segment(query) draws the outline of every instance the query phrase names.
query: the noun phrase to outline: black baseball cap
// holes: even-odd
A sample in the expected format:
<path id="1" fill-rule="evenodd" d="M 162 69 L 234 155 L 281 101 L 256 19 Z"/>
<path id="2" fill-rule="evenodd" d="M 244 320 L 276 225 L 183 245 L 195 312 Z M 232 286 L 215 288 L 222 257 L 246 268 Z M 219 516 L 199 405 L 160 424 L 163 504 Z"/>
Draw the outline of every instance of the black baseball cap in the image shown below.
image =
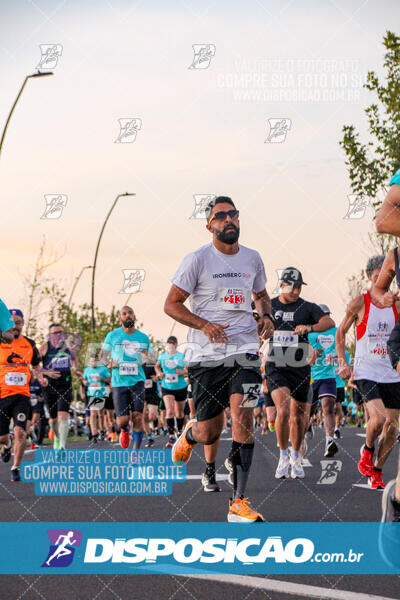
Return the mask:
<path id="1" fill-rule="evenodd" d="M 300 271 L 294 267 L 286 267 L 282 272 L 280 277 L 280 281 L 282 281 L 288 284 L 296 286 L 307 285 L 304 281 L 302 275 Z"/>

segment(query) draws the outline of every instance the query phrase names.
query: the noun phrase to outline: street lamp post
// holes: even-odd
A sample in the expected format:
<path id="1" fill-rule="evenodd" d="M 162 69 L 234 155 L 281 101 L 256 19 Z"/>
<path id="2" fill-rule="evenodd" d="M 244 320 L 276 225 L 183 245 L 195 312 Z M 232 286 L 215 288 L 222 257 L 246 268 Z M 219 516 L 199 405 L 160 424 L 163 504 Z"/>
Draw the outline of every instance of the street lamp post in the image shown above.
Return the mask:
<path id="1" fill-rule="evenodd" d="M 91 324 L 92 332 L 96 331 L 95 330 L 94 304 L 95 278 L 97 260 L 100 243 L 102 238 L 105 227 L 113 210 L 115 207 L 120 197 L 127 196 L 135 196 L 136 194 L 127 192 L 123 194 L 119 194 L 116 198 L 107 215 L 100 232 L 96 247 L 93 265 L 92 272 L 91 302 Z"/>
<path id="2" fill-rule="evenodd" d="M 72 288 L 68 302 L 68 306 L 71 310 L 71 304 L 73 295 L 75 291 L 77 285 L 84 271 L 84 270 L 94 268 L 91 266 L 93 265 L 83 266 L 79 274 L 75 279 L 75 281 Z"/>
<path id="3" fill-rule="evenodd" d="M 4 127 L 2 135 L 0 142 L 0 155 L 2 150 L 2 149 L 5 136 L 8 126 L 10 120 L 17 103 L 21 95 L 26 84 L 28 79 L 38 77 L 49 76 L 54 74 L 51 72 L 39 72 L 26 76 L 24 81 L 17 96 L 11 109 Z"/>

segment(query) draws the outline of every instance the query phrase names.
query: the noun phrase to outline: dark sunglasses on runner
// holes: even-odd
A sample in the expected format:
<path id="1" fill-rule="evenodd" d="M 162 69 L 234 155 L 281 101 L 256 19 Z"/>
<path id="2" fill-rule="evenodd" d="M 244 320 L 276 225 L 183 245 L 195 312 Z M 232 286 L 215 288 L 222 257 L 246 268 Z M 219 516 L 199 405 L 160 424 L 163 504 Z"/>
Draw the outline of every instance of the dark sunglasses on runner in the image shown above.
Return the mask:
<path id="1" fill-rule="evenodd" d="M 224 221 L 228 215 L 232 220 L 238 218 L 239 216 L 239 211 L 235 209 L 230 209 L 232 210 L 224 211 L 219 211 L 214 214 L 210 220 L 210 223 L 213 219 L 217 219 L 219 221 Z"/>

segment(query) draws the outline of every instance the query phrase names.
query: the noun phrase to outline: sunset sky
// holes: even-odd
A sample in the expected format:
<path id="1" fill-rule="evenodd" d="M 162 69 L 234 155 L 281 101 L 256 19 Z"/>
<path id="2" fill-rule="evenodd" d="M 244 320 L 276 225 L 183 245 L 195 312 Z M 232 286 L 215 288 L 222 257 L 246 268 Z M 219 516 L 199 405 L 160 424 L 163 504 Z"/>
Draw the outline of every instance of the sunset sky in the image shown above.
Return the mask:
<path id="1" fill-rule="evenodd" d="M 241 243 L 259 251 L 265 263 L 270 295 L 276 286 L 276 270 L 291 265 L 298 267 L 308 285 L 303 291 L 306 299 L 330 305 L 337 324 L 343 316 L 346 278 L 363 268 L 370 253 L 366 239 L 372 227 L 372 208 L 360 220 L 344 219 L 351 191 L 343 153 L 338 144 L 343 124 L 353 124 L 366 136 L 364 108 L 376 98 L 361 87 L 368 69 L 382 75 L 383 53 L 382 38 L 391 23 L 400 23 L 400 4 L 397 0 L 274 1 L 270 0 L 215 2 L 204 0 L 130 2 L 126 0 L 50 2 L 17 0 L 0 5 L 3 28 L 0 58 L 0 115 L 2 128 L 25 75 L 33 73 L 41 58 L 40 44 L 58 44 L 63 47 L 52 77 L 29 80 L 12 118 L 0 158 L 0 190 L 2 207 L 1 264 L 1 296 L 8 306 L 27 308 L 23 277 L 30 275 L 43 235 L 50 250 L 64 255 L 47 273 L 69 289 L 83 265 L 91 265 L 100 228 L 117 193 L 134 192 L 136 197 L 121 198 L 106 228 L 98 260 L 96 299 L 101 309 L 124 304 L 128 295 L 119 293 L 123 283 L 122 269 L 145 269 L 142 291 L 130 300 L 145 331 L 165 340 L 173 323 L 162 311 L 171 278 L 184 255 L 211 240 L 202 219 L 191 219 L 196 194 L 230 195 L 241 212 Z M 68 201 L 59 219 L 41 219 L 45 208 L 45 194 L 65 194 Z M 141 127 L 133 143 L 117 143 L 120 118 L 141 119 Z M 207 69 L 191 68 L 194 44 L 212 44 L 216 50 Z M 268 143 L 269 119 L 290 119 L 290 128 L 282 143 Z M 90 271 L 86 271 L 75 292 L 76 304 L 90 300 Z M 181 341 L 187 336 L 184 326 L 174 329 Z"/>

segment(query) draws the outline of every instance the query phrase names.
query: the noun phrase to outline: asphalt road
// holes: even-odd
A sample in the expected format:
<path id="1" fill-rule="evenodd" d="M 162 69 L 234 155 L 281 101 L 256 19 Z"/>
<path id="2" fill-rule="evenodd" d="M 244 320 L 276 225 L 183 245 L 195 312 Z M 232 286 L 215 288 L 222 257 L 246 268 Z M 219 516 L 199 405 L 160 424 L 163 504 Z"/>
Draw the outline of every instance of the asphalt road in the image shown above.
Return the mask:
<path id="1" fill-rule="evenodd" d="M 57 576 L 14 576 L 0 576 L 0 589 L 6 590 L 5 599 L 45 600 L 122 598 L 196 600 L 219 598 L 228 593 L 230 598 L 284 600 L 308 597 L 287 592 L 286 583 L 294 583 L 312 586 L 309 597 L 337 597 L 338 590 L 345 590 L 350 594 L 371 594 L 379 597 L 400 599 L 400 576 L 285 575 L 267 576 L 268 580 L 281 581 L 277 589 L 256 589 L 251 585 L 240 585 L 235 581 L 203 581 L 184 576 L 155 575 L 109 576 Z M 304 480 L 275 481 L 274 474 L 278 458 L 275 435 L 270 433 L 264 436 L 257 432 L 257 444 L 247 491 L 252 504 L 269 521 L 379 521 L 381 515 L 380 502 L 382 492 L 363 487 L 367 481 L 358 472 L 356 465 L 365 430 L 346 428 L 343 432 L 336 464 L 336 476 L 324 480 L 334 483 L 316 483 L 321 480 L 324 440 L 322 429 L 316 431 L 307 456 L 309 466 L 305 467 L 306 476 Z M 204 465 L 201 447 L 196 447 L 188 466 L 188 480 L 184 483 L 175 483 L 172 496 L 168 497 L 40 497 L 34 495 L 33 484 L 9 482 L 9 465 L 0 464 L 0 507 L 3 521 L 95 521 L 225 521 L 230 490 L 223 462 L 228 453 L 231 442 L 228 433 L 222 437 L 217 464 L 222 492 L 204 494 L 200 479 Z M 396 474 L 398 451 L 398 444 L 387 461 L 384 471 L 384 480 L 392 479 Z M 312 596 L 314 588 L 321 588 L 332 595 Z M 162 447 L 166 441 L 164 437 L 156 439 L 156 448 Z M 89 443 L 74 443 L 73 447 L 90 447 Z M 33 459 L 33 453 L 27 453 L 26 460 Z M 97 447 L 110 447 L 107 442 Z"/>

